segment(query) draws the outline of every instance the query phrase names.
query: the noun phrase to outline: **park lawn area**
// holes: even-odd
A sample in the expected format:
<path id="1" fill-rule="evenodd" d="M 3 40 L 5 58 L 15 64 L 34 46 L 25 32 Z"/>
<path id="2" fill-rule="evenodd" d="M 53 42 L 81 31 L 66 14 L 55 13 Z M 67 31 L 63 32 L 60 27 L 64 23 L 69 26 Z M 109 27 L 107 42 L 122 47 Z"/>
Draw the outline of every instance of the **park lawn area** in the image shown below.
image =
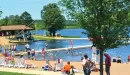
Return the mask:
<path id="1" fill-rule="evenodd" d="M 82 28 L 80 26 L 74 25 L 68 25 L 64 27 L 66 28 L 64 29 L 71 29 Z"/>
<path id="2" fill-rule="evenodd" d="M 82 28 L 78 25 L 67 25 L 63 28 L 67 29 L 71 29 Z M 43 25 L 38 25 L 34 27 L 36 28 L 34 29 L 39 30 L 45 29 L 47 28 Z"/>
<path id="3" fill-rule="evenodd" d="M 53 40 L 57 39 L 58 37 L 53 37 L 43 36 L 37 35 L 33 35 L 34 39 L 37 40 Z M 80 36 L 62 36 L 60 37 L 59 38 L 80 38 Z"/>
<path id="4" fill-rule="evenodd" d="M 0 71 L 0 75 L 35 75 L 33 74 L 26 74 L 20 73 L 10 72 L 6 72 Z"/>
<path id="5" fill-rule="evenodd" d="M 64 38 L 80 38 L 80 36 L 61 36 Z"/>
<path id="6" fill-rule="evenodd" d="M 37 40 L 51 40 L 56 39 L 54 37 L 50 37 L 37 35 L 33 35 L 34 39 Z"/>

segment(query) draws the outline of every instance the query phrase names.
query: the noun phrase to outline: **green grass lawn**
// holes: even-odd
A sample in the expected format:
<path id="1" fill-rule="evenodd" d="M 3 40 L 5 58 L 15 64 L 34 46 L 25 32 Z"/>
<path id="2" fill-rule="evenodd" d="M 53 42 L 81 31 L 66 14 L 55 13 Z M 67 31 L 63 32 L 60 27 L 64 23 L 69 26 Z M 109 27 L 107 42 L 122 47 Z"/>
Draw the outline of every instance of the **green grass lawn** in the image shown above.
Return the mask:
<path id="1" fill-rule="evenodd" d="M 65 26 L 65 29 L 71 29 L 82 28 L 80 26 L 74 25 L 75 26 L 69 25 L 71 26 L 67 25 L 69 26 Z"/>
<path id="2" fill-rule="evenodd" d="M 61 36 L 64 38 L 80 38 L 80 36 Z"/>
<path id="3" fill-rule="evenodd" d="M 81 28 L 80 25 L 67 25 L 66 24 L 65 29 L 72 29 Z M 36 26 L 35 27 L 36 30 L 46 29 L 47 28 L 43 25 L 38 25 Z"/>
<path id="4" fill-rule="evenodd" d="M 35 75 L 33 74 L 26 74 L 20 73 L 10 72 L 6 72 L 0 71 L 0 75 Z"/>
<path id="5" fill-rule="evenodd" d="M 34 39 L 37 40 L 53 40 L 57 38 L 54 37 L 43 36 L 37 35 L 33 35 Z M 80 36 L 62 36 L 62 38 L 80 38 Z"/>
<path id="6" fill-rule="evenodd" d="M 36 35 L 33 35 L 34 39 L 37 40 L 53 40 L 55 38 L 53 37 L 48 37 Z"/>

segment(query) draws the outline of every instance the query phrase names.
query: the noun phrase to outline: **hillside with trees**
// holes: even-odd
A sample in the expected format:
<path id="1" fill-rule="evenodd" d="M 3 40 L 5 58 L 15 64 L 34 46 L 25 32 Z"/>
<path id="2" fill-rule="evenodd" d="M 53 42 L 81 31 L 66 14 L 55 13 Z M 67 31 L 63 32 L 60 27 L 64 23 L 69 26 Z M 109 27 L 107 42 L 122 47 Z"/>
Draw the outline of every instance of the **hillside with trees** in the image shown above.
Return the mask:
<path id="1" fill-rule="evenodd" d="M 26 25 L 30 27 L 34 28 L 34 24 L 33 23 L 32 24 L 33 20 L 31 16 L 28 12 L 24 11 L 26 12 L 24 12 L 20 15 L 14 15 L 6 16 L 6 17 L 1 19 L 0 22 L 1 27 L 2 26 L 15 25 Z"/>

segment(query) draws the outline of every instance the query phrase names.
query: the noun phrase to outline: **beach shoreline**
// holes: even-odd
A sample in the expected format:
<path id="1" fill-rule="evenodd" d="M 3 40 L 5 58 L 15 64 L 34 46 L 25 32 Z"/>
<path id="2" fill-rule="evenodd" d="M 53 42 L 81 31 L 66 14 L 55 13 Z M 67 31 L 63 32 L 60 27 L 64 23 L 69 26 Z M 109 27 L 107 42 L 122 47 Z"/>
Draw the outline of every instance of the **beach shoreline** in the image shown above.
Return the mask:
<path id="1" fill-rule="evenodd" d="M 34 74 L 39 75 L 48 75 L 52 74 L 57 75 L 62 75 L 61 72 L 57 72 L 47 71 L 43 71 L 42 68 L 45 64 L 46 62 L 43 60 L 38 61 L 32 60 L 30 60 L 26 59 L 26 62 L 31 63 L 32 63 L 38 67 L 39 68 L 33 69 L 34 68 L 24 69 L 10 68 L 6 68 L 0 67 L 0 71 L 2 71 L 14 72 L 23 73 Z M 130 70 L 130 63 L 126 64 L 122 63 L 123 64 L 114 63 L 113 62 L 110 70 L 111 74 L 112 75 L 129 75 L 130 73 L 129 68 Z M 72 65 L 80 71 L 79 73 L 76 73 L 76 75 L 84 75 L 82 69 L 82 67 L 81 62 L 70 62 L 71 66 Z M 100 75 L 99 72 L 100 74 L 99 70 L 98 72 L 92 72 L 91 75 Z M 57 61 L 50 61 L 50 64 L 53 66 L 56 62 Z M 104 75 L 106 75 L 105 72 L 105 65 L 104 68 Z M 67 62 L 64 61 L 64 66 Z M 97 65 L 97 68 L 99 68 L 99 65 Z"/>

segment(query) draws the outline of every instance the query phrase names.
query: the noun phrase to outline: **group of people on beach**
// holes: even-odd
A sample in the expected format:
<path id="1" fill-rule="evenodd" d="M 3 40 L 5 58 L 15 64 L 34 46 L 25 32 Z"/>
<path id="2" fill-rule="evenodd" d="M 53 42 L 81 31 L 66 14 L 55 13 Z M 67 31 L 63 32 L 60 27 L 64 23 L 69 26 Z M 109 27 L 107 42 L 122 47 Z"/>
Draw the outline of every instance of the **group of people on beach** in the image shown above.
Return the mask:
<path id="1" fill-rule="evenodd" d="M 112 60 L 112 62 L 116 63 L 114 62 L 119 63 L 123 63 L 123 62 L 120 56 L 119 55 L 116 59 L 115 55 Z M 127 60 L 128 58 L 128 62 L 130 62 L 130 56 L 129 54 Z"/>
<path id="2" fill-rule="evenodd" d="M 41 68 L 43 68 L 43 70 L 48 71 L 52 71 L 56 72 L 57 71 L 61 71 L 63 73 L 61 74 L 68 75 L 74 75 L 76 74 L 74 73 L 79 71 L 75 69 L 77 68 L 74 68 L 73 64 L 72 66 L 71 63 L 68 61 L 66 65 L 63 65 L 63 59 L 58 58 L 58 59 L 54 65 L 53 66 L 51 65 L 50 64 L 49 60 L 47 60 L 45 65 Z"/>
<path id="3" fill-rule="evenodd" d="M 60 71 L 64 74 L 71 75 L 75 75 L 75 72 L 79 72 L 80 71 L 73 66 L 75 65 L 71 65 L 71 63 L 69 60 L 66 65 L 63 65 L 63 59 L 58 58 L 57 61 L 53 66 L 51 65 L 50 64 L 49 60 L 44 59 L 46 58 L 46 53 L 47 45 L 46 47 L 42 49 L 41 53 L 43 60 L 46 60 L 46 64 L 42 67 L 43 70 L 54 71 L 54 72 L 56 71 Z M 100 69 L 96 67 L 97 64 L 89 58 L 87 54 L 83 54 L 85 55 L 81 58 L 81 63 L 84 74 L 85 75 L 90 75 L 91 73 L 91 71 L 98 72 L 96 71 L 100 71 Z M 8 62 L 8 60 L 11 60 L 12 64 L 14 61 L 14 59 L 13 59 L 15 55 L 16 48 L 13 44 L 10 48 L 11 49 L 6 50 L 8 49 L 5 49 L 4 54 L 4 55 L 6 59 L 5 61 Z M 111 59 L 110 55 L 109 54 L 105 52 L 104 54 L 105 58 L 105 69 L 106 75 L 110 75 Z M 26 51 L 28 55 L 28 58 L 32 57 L 30 58 L 33 60 L 35 60 L 35 55 L 36 53 L 34 49 L 30 49 L 29 45 L 27 43 L 25 46 Z M 116 57 L 113 57 L 112 62 L 122 63 L 121 57 L 119 56 L 116 60 Z M 24 52 L 22 49 L 20 52 L 20 58 L 23 58 L 24 54 Z M 128 62 L 130 62 L 130 54 L 128 57 Z M 69 53 L 73 53 L 71 51 L 73 50 L 69 50 Z M 98 65 L 100 65 L 99 63 Z"/>
<path id="4" fill-rule="evenodd" d="M 48 71 L 46 70 L 51 71 L 55 71 L 53 72 L 57 71 L 61 71 L 63 74 L 68 75 L 75 75 L 75 72 L 79 72 L 80 71 L 73 66 L 75 65 L 71 65 L 71 63 L 69 60 L 66 65 L 63 65 L 63 60 L 64 59 L 60 59 L 58 58 L 57 62 L 53 65 L 55 66 L 50 65 L 49 59 L 48 61 L 47 59 L 46 63 L 43 67 L 42 66 L 43 70 Z M 89 59 L 87 54 L 85 54 L 81 59 L 81 64 L 84 74 L 85 75 L 90 75 L 91 73 L 91 71 L 97 72 L 101 70 L 95 66 L 98 65 L 93 61 L 92 61 Z M 108 55 L 110 54 L 104 53 L 105 58 L 106 56 L 105 63 L 105 70 L 107 75 L 110 75 L 110 71 L 111 61 L 111 57 Z M 57 69 L 57 67 L 59 63 L 62 64 L 60 67 L 60 69 Z"/>
<path id="5" fill-rule="evenodd" d="M 14 60 L 16 48 L 16 45 L 10 45 L 8 49 L 6 47 L 4 50 L 4 54 L 3 55 L 5 58 L 6 65 L 7 64 L 10 62 L 13 64 L 14 64 Z"/>

